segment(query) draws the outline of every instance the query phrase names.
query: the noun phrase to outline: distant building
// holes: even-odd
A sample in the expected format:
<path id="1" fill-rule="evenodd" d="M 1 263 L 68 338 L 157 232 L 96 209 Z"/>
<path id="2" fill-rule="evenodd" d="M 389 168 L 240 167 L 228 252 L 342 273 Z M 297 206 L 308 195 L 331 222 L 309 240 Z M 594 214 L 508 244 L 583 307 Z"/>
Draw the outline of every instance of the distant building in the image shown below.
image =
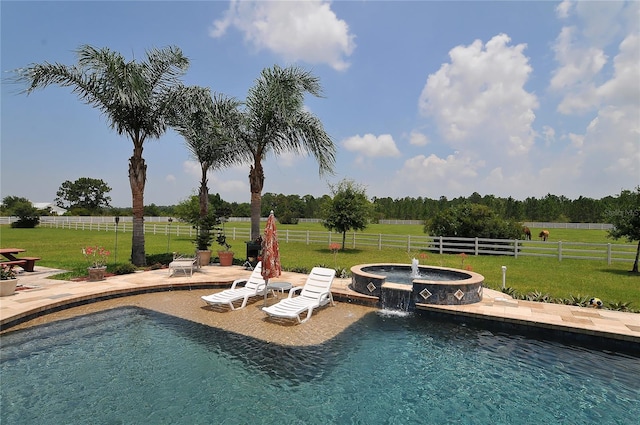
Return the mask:
<path id="1" fill-rule="evenodd" d="M 47 210 L 51 211 L 52 214 L 58 215 L 62 215 L 67 212 L 67 210 L 59 207 L 53 203 L 41 202 L 35 203 L 37 202 L 32 202 L 33 207 L 34 207 L 41 210 Z"/>

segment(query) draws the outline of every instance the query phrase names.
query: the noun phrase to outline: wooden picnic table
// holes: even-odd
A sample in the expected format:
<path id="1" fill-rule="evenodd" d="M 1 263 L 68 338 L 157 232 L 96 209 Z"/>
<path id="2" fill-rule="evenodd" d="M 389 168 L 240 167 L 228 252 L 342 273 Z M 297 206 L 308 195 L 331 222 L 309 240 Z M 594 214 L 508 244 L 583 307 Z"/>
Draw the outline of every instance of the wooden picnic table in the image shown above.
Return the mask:
<path id="1" fill-rule="evenodd" d="M 15 265 L 22 267 L 25 271 L 30 272 L 34 271 L 35 262 L 41 259 L 36 257 L 16 257 L 15 255 L 26 251 L 25 249 L 17 248 L 0 248 L 0 254 L 6 258 L 7 258 L 7 261 L 0 261 L 0 264 L 7 265 L 11 267 Z"/>

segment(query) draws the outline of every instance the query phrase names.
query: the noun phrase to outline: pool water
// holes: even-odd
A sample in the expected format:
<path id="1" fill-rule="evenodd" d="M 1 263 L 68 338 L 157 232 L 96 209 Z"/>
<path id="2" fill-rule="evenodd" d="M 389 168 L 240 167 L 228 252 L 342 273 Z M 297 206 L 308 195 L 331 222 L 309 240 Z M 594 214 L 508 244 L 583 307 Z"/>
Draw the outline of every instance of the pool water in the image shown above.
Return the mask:
<path id="1" fill-rule="evenodd" d="M 430 321 L 422 317 L 389 315 L 374 312 L 325 345 L 309 347 L 282 347 L 147 310 L 125 307 L 3 335 L 0 365 L 0 423 L 15 424 L 412 424 L 472 423 L 477 424 L 593 424 L 635 424 L 640 416 L 640 358 L 487 331 L 467 326 Z"/>
<path id="2" fill-rule="evenodd" d="M 386 282 L 391 282 L 403 284 L 412 284 L 414 279 L 418 279 L 436 281 L 449 281 L 467 279 L 470 275 L 452 271 L 447 271 L 447 272 L 435 269 L 430 269 L 425 267 L 419 268 L 419 276 L 412 276 L 412 269 L 407 266 L 403 267 L 393 266 L 376 266 L 374 267 L 366 267 L 362 268 L 363 272 L 379 275 L 386 277 Z"/>

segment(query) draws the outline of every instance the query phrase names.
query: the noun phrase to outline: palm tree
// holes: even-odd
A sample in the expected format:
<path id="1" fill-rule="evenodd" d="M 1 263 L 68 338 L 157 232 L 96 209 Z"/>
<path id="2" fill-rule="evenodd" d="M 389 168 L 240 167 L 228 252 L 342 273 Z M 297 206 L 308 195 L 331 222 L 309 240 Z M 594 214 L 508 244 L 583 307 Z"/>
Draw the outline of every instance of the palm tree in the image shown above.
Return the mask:
<path id="1" fill-rule="evenodd" d="M 99 109 L 107 118 L 111 127 L 120 135 L 126 134 L 133 142 L 133 153 L 129 160 L 129 178 L 132 194 L 133 226 L 131 262 L 139 267 L 145 264 L 144 215 L 144 193 L 147 166 L 142 156 L 144 143 L 147 139 L 158 138 L 166 131 L 167 90 L 178 82 L 178 77 L 183 75 L 190 63 L 180 49 L 172 46 L 161 49 L 153 49 L 146 52 L 146 60 L 141 62 L 131 61 L 127 63 L 122 55 L 107 48 L 98 49 L 88 45 L 82 45 L 77 51 L 78 61 L 76 65 L 70 66 L 54 63 L 33 64 L 27 67 L 16 70 L 15 82 L 26 83 L 28 87 L 23 91 L 28 94 L 39 88 L 43 88 L 53 84 L 65 87 L 73 87 L 73 91 L 84 102 Z"/>
<path id="2" fill-rule="evenodd" d="M 203 250 L 208 249 L 204 245 L 210 241 L 209 231 L 211 226 L 208 222 L 208 186 L 207 171 L 219 169 L 238 163 L 241 159 L 233 150 L 237 147 L 234 143 L 236 132 L 239 127 L 240 117 L 239 107 L 241 102 L 233 98 L 217 93 L 212 96 L 208 88 L 193 86 L 178 86 L 171 90 L 169 102 L 171 105 L 168 122 L 185 140 L 187 148 L 195 159 L 200 163 L 201 173 L 199 192 L 199 212 L 200 222 L 198 226 L 200 235 L 198 249 Z"/>
<path id="3" fill-rule="evenodd" d="M 332 172 L 335 161 L 335 147 L 330 137 L 325 131 L 320 120 L 304 108 L 304 94 L 309 93 L 317 97 L 321 97 L 321 86 L 318 78 L 309 72 L 293 66 L 284 68 L 275 65 L 263 70 L 248 94 L 243 112 L 244 121 L 237 142 L 243 148 L 236 153 L 243 158 L 243 162 L 251 163 L 249 177 L 251 196 L 251 240 L 255 239 L 260 233 L 261 194 L 264 184 L 264 173 L 262 162 L 270 152 L 276 155 L 286 152 L 309 153 L 315 157 L 319 164 L 320 175 Z"/>

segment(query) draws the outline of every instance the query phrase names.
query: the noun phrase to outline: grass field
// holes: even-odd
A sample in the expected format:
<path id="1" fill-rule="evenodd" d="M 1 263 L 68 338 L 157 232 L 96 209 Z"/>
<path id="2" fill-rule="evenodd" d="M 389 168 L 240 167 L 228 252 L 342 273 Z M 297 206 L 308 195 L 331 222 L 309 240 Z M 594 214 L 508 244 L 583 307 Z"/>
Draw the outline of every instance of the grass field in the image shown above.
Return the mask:
<path id="1" fill-rule="evenodd" d="M 420 258 L 420 264 L 461 268 L 469 266 L 475 271 L 485 276 L 485 286 L 500 290 L 502 283 L 501 265 L 507 266 L 506 285 L 522 294 L 537 291 L 553 298 L 584 297 L 599 297 L 606 303 L 630 303 L 631 309 L 640 310 L 640 276 L 629 273 L 631 263 L 615 262 L 610 266 L 604 261 L 579 260 L 532 257 L 486 256 L 467 256 L 463 264 L 460 255 L 442 255 L 429 253 L 426 258 Z M 0 246 L 5 247 L 15 247 L 27 249 L 25 255 L 41 257 L 37 265 L 70 270 L 63 278 L 86 275 L 87 264 L 81 252 L 82 247 L 101 245 L 111 251 L 110 266 L 127 263 L 131 250 L 131 233 L 118 233 L 117 253 L 114 232 L 60 229 L 39 227 L 35 229 L 14 229 L 7 226 L 0 226 Z M 355 264 L 383 262 L 410 263 L 411 257 L 419 255 L 399 249 L 349 249 L 333 254 L 325 245 L 309 245 L 302 243 L 284 243 L 280 241 L 282 266 L 288 270 L 308 270 L 317 265 L 349 270 Z M 188 237 L 146 234 L 145 239 L 146 254 L 158 254 L 173 251 L 186 253 L 194 251 L 194 244 Z M 607 231 L 575 229 L 551 229 L 551 240 L 596 243 L 626 243 L 606 238 Z M 365 233 L 404 235 L 410 234 L 423 235 L 422 226 L 404 225 L 371 225 Z M 278 225 L 279 232 L 286 229 L 322 231 L 322 226 L 313 222 L 299 225 Z M 245 251 L 244 240 L 232 241 L 237 259 L 244 259 Z M 228 235 L 231 227 L 249 227 L 249 223 L 234 223 L 226 228 Z"/>

